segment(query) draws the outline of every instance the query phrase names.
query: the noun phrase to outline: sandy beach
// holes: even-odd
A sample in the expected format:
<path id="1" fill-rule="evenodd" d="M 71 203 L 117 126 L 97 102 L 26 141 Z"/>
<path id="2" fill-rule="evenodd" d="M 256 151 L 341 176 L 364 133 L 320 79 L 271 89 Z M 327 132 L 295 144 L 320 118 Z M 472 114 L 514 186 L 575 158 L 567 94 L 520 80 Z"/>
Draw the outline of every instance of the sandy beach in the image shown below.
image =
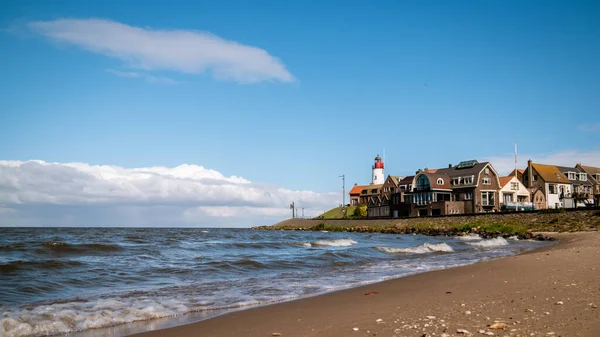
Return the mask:
<path id="1" fill-rule="evenodd" d="M 450 336 L 600 336 L 600 232 L 553 234 L 561 243 L 523 254 L 466 266 L 430 272 L 299 300 L 234 312 L 204 321 L 162 330 L 152 331 L 135 335 L 140 337 L 217 336 Z"/>

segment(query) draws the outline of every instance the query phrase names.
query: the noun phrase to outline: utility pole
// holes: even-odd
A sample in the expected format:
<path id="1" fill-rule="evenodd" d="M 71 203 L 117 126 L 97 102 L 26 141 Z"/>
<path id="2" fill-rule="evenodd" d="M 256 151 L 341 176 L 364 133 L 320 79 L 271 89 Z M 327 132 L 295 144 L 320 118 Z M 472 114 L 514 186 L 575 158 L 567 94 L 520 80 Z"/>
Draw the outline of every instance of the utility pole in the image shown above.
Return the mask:
<path id="1" fill-rule="evenodd" d="M 343 184 L 343 200 L 342 207 L 346 206 L 345 205 L 345 174 L 344 174 L 340 176 L 338 176 L 342 178 Z"/>
<path id="2" fill-rule="evenodd" d="M 295 218 L 295 208 L 294 201 L 292 201 L 292 203 L 290 205 L 290 209 L 292 209 L 292 218 Z"/>

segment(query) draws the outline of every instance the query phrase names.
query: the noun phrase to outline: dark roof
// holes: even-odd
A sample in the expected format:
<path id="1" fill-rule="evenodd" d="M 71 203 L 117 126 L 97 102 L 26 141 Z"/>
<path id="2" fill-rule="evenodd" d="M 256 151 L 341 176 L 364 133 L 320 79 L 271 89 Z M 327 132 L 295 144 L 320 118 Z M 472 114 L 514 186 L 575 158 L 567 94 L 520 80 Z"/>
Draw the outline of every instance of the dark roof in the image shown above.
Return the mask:
<path id="1" fill-rule="evenodd" d="M 589 181 L 589 177 L 588 175 L 588 180 L 583 181 L 579 179 L 579 173 L 586 173 L 576 167 L 570 167 L 556 166 L 560 172 L 561 171 L 564 174 L 566 178 L 572 182 L 583 185 L 589 185 L 591 186 L 593 184 Z M 577 179 L 569 179 L 568 176 L 567 172 L 572 172 L 577 173 L 576 178 Z"/>
<path id="2" fill-rule="evenodd" d="M 591 174 L 600 174 L 600 168 L 596 167 L 588 166 L 581 165 L 581 166 L 586 173 Z"/>
<path id="3" fill-rule="evenodd" d="M 458 165 L 451 168 L 445 168 L 437 169 L 435 173 L 441 174 L 445 174 L 451 177 L 451 178 L 475 175 L 479 174 L 489 162 L 484 162 L 480 163 L 475 161 L 476 162 L 472 167 L 459 168 Z M 478 182 L 474 181 L 474 185 Z M 462 164 L 466 162 L 461 162 Z M 466 165 L 469 166 L 471 165 Z"/>
<path id="4" fill-rule="evenodd" d="M 408 176 L 403 178 L 399 183 L 399 185 L 407 185 L 412 184 L 413 181 L 415 176 L 414 175 L 412 176 Z"/>
<path id="5" fill-rule="evenodd" d="M 451 178 L 448 175 L 439 173 L 423 172 L 421 173 L 425 175 L 428 177 L 430 183 L 430 187 L 432 190 L 439 189 L 445 189 L 450 190 L 451 186 L 450 182 Z M 438 183 L 437 185 L 437 180 L 441 178 L 443 180 L 443 184 L 439 185 Z"/>

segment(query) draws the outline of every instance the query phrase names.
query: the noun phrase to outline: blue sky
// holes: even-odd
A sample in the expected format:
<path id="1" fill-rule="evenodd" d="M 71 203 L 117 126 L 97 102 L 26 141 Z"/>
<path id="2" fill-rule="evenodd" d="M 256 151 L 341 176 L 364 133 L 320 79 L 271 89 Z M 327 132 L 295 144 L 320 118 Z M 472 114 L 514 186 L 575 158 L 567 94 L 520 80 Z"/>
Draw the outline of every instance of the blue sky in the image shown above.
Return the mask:
<path id="1" fill-rule="evenodd" d="M 600 150 L 600 4 L 595 1 L 379 1 L 375 2 L 189 1 L 94 1 L 5 1 L 0 4 L 0 90 L 0 160 L 39 160 L 62 163 L 75 162 L 131 168 L 193 164 L 254 182 L 290 189 L 327 193 L 340 190 L 339 174 L 346 174 L 348 188 L 353 182 L 369 183 L 372 159 L 386 148 L 386 174 L 407 175 L 422 167 L 438 167 L 468 159 L 496 159 L 503 168 L 512 160 L 513 142 L 518 139 L 522 160 L 584 160 L 595 166 Z M 224 47 L 203 62 L 186 59 L 186 41 L 170 49 L 152 41 L 155 32 L 187 31 L 202 39 L 212 33 Z M 109 53 L 95 42 L 111 43 L 120 30 L 141 32 L 144 43 L 113 47 Z M 73 20 L 60 33 L 74 33 L 88 42 L 55 34 L 58 19 Z M 98 19 L 109 28 L 100 32 L 85 30 L 91 19 Z"/>

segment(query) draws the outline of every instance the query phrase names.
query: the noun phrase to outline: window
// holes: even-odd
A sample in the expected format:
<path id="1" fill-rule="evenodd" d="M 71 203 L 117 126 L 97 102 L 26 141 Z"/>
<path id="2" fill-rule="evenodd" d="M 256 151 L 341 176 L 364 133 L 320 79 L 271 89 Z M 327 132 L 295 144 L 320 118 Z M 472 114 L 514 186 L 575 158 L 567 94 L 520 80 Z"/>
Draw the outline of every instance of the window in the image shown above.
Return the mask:
<path id="1" fill-rule="evenodd" d="M 538 180 L 538 176 L 534 174 L 533 177 L 532 181 L 537 181 Z"/>
<path id="2" fill-rule="evenodd" d="M 444 183 L 443 179 L 439 178 L 437 180 L 437 184 L 439 185 L 443 185 Z"/>
<path id="3" fill-rule="evenodd" d="M 485 177 L 482 179 L 483 183 L 483 184 L 488 185 L 492 184 L 491 183 L 490 179 L 489 177 Z"/>
<path id="4" fill-rule="evenodd" d="M 493 206 L 495 203 L 494 192 L 482 192 L 482 206 Z"/>
<path id="5" fill-rule="evenodd" d="M 568 172 L 568 179 L 571 180 L 575 180 L 576 178 L 576 176 L 574 172 Z"/>
<path id="6" fill-rule="evenodd" d="M 519 186 L 518 182 L 511 182 L 511 190 L 519 190 Z"/>
<path id="7" fill-rule="evenodd" d="M 454 185 L 458 185 L 460 182 L 460 178 L 453 178 L 451 182 L 453 186 Z"/>
<path id="8" fill-rule="evenodd" d="M 464 184 L 468 185 L 473 184 L 473 176 L 469 177 L 465 177 L 464 180 Z"/>
<path id="9" fill-rule="evenodd" d="M 384 187 L 384 192 L 388 192 L 389 188 L 388 187 Z"/>
<path id="10" fill-rule="evenodd" d="M 419 190 L 426 190 L 430 189 L 430 185 L 429 180 L 426 175 L 421 175 L 418 179 L 416 189 Z"/>
<path id="11" fill-rule="evenodd" d="M 465 200 L 472 200 L 473 198 L 473 194 L 472 192 L 468 192 L 466 193 L 465 194 Z"/>
<path id="12" fill-rule="evenodd" d="M 587 181 L 587 174 L 585 173 L 580 173 L 579 176 L 579 180 L 583 181 Z"/>
<path id="13" fill-rule="evenodd" d="M 549 194 L 557 194 L 556 184 L 549 184 L 548 186 Z"/>

